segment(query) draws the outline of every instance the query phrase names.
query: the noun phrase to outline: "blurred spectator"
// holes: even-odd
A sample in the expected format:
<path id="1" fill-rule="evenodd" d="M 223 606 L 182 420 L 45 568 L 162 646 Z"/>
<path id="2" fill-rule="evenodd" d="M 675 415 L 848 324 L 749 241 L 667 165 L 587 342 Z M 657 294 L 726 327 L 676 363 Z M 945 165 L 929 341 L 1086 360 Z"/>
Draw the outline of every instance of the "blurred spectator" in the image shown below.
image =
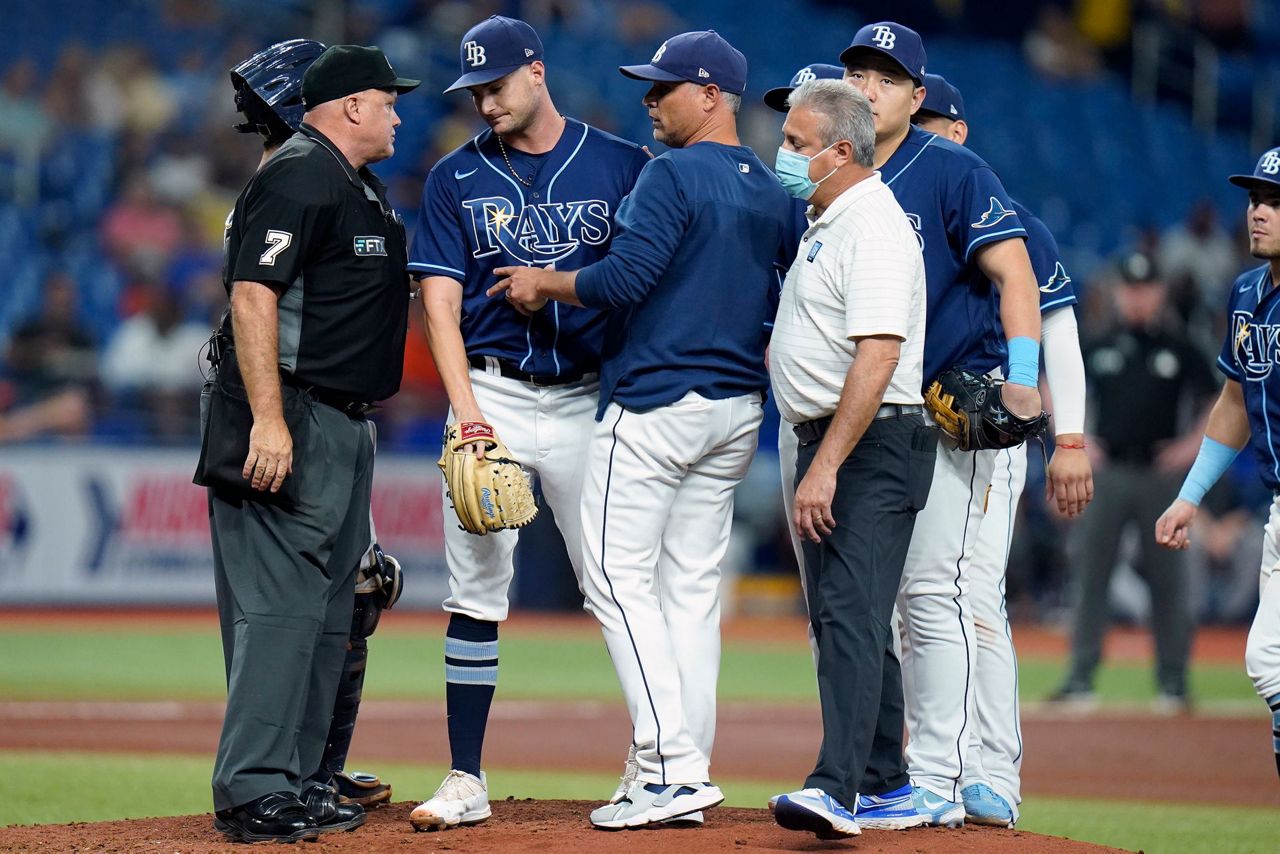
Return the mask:
<path id="1" fill-rule="evenodd" d="M 1156 643 L 1156 676 L 1161 709 L 1176 711 L 1189 708 L 1186 678 L 1192 631 L 1187 572 L 1182 553 L 1158 547 L 1153 538 L 1155 521 L 1175 496 L 1196 453 L 1200 431 L 1190 423 L 1205 409 L 1217 387 L 1206 358 L 1186 341 L 1180 329 L 1171 327 L 1166 301 L 1168 289 L 1149 256 L 1135 252 L 1120 264 L 1121 282 L 1114 292 L 1118 324 L 1083 346 L 1095 428 L 1088 442 L 1094 456 L 1096 499 L 1073 530 L 1074 617 L 1070 674 L 1051 700 L 1080 705 L 1093 703 L 1093 683 L 1109 619 L 1109 588 L 1123 536 L 1130 525 L 1137 528 L 1138 553 L 1134 568 L 1147 584 L 1151 597 L 1152 627 Z"/>
<path id="2" fill-rule="evenodd" d="M 143 174 L 135 174 L 126 178 L 122 197 L 106 211 L 102 221 L 102 242 L 108 253 L 115 262 L 128 271 L 156 274 L 161 272 L 183 237 L 181 218 L 173 207 L 162 203 L 155 194 L 148 177 Z"/>
<path id="3" fill-rule="evenodd" d="M 121 403 L 135 405 L 146 411 L 152 435 L 169 439 L 194 435 L 196 427 L 194 401 L 203 380 L 199 359 L 200 352 L 211 333 L 209 325 L 184 320 L 184 307 L 172 287 L 153 286 L 146 295 L 144 309 L 124 322 L 111 339 L 103 355 L 102 370 L 103 383 Z"/>
<path id="4" fill-rule="evenodd" d="M 1161 237 L 1156 259 L 1162 273 L 1171 284 L 1184 280 L 1193 286 L 1197 302 L 1217 313 L 1224 299 L 1223 290 L 1233 279 L 1241 263 L 1232 240 L 1219 223 L 1216 207 L 1210 199 L 1203 199 L 1192 208 L 1184 221 L 1167 230 Z"/>
<path id="5" fill-rule="evenodd" d="M 25 57 L 13 63 L 0 80 L 0 147 L 12 150 L 40 151 L 47 143 L 54 128 L 37 91 L 38 76 L 34 61 Z"/>
<path id="6" fill-rule="evenodd" d="M 44 95 L 44 105 L 47 114 L 54 123 L 65 127 L 80 128 L 89 124 L 91 112 L 87 100 L 86 88 L 91 62 L 90 54 L 80 42 L 74 42 L 63 47 L 47 84 Z"/>
<path id="7" fill-rule="evenodd" d="M 1023 52 L 1028 62 L 1040 73 L 1051 78 L 1073 80 L 1095 77 L 1101 69 L 1101 60 L 1094 45 L 1084 38 L 1067 12 L 1055 4 L 1043 5 L 1035 28 L 1027 33 L 1023 41 Z"/>
<path id="8" fill-rule="evenodd" d="M 50 275 L 44 283 L 43 302 L 38 315 L 19 325 L 11 339 L 6 356 L 7 382 L 0 385 L 0 441 L 17 441 L 46 434 L 84 435 L 91 426 L 91 397 L 97 370 L 97 358 L 92 338 L 78 321 L 76 284 L 66 274 L 58 272 Z"/>

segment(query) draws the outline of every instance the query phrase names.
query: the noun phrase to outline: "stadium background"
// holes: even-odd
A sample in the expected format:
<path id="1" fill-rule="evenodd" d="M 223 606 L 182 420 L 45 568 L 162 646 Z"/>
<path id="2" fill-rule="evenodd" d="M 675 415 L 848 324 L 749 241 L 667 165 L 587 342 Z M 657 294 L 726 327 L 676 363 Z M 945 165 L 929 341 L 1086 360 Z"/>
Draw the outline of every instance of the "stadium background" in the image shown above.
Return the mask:
<path id="1" fill-rule="evenodd" d="M 715 28 L 746 53 L 751 66 L 742 135 L 769 162 L 778 143 L 779 116 L 760 105 L 758 96 L 810 62 L 832 62 L 860 24 L 892 16 L 924 34 L 931 70 L 947 75 L 965 93 L 973 146 L 1056 235 L 1081 300 L 1080 323 L 1085 336 L 1108 328 L 1117 257 L 1139 248 L 1160 261 L 1173 295 L 1170 317 L 1210 358 L 1220 339 L 1223 290 L 1248 260 L 1240 239 L 1244 200 L 1223 176 L 1250 169 L 1259 151 L 1275 143 L 1277 60 L 1267 54 L 1280 32 L 1280 4 L 1272 0 L 1086 0 L 1009 4 L 954 0 L 834 3 L 760 0 L 533 0 L 526 2 L 399 0 L 220 0 L 8 0 L 0 4 L 11 37 L 0 43 L 0 455 L 0 608 L 0 634 L 13 653 L 0 670 L 0 701 L 165 695 L 172 659 L 156 666 L 151 688 L 118 681 L 119 662 L 99 667 L 100 680 L 69 664 L 97 651 L 154 647 L 153 614 L 66 634 L 56 612 L 42 632 L 20 610 L 75 605 L 194 606 L 200 678 L 172 689 L 178 697 L 217 697 L 216 641 L 199 619 L 213 599 L 203 493 L 189 483 L 196 439 L 197 349 L 224 305 L 219 252 L 225 215 L 258 159 L 258 141 L 230 131 L 235 121 L 227 68 L 271 41 L 298 36 L 382 46 L 400 73 L 426 81 L 401 102 L 396 156 L 377 167 L 412 230 L 423 178 L 436 159 L 480 130 L 468 98 L 437 95 L 456 75 L 458 36 L 488 13 L 524 16 L 545 40 L 551 92 L 562 111 L 634 140 L 649 140 L 639 85 L 618 75 L 617 64 L 646 60 L 664 37 L 686 29 Z M 378 414 L 381 441 L 375 506 L 382 543 L 409 571 L 407 607 L 435 609 L 443 588 L 436 456 L 446 403 L 414 317 L 403 391 Z M 1193 561 L 1201 622 L 1236 627 L 1211 635 L 1232 651 L 1256 604 L 1257 520 L 1266 501 L 1244 455 L 1216 496 Z M 796 633 L 793 567 L 776 498 L 775 424 L 765 424 L 757 463 L 739 496 L 728 593 L 740 613 L 778 616 L 778 634 Z M 1048 637 L 1023 681 L 1027 699 L 1047 694 L 1059 670 L 1067 561 L 1062 524 L 1036 498 L 1040 467 L 1034 462 L 1010 569 L 1010 607 L 1033 637 Z M 548 519 L 522 541 L 515 596 L 524 609 L 573 609 L 574 590 Z M 1231 653 L 1197 665 L 1194 686 L 1210 713 L 1260 713 Z M 1101 680 L 1104 701 L 1124 706 L 1150 698 L 1142 641 L 1124 635 L 1122 661 Z M 1147 606 L 1140 582 L 1120 572 L 1112 603 L 1120 619 L 1141 626 Z M 0 823 L 146 813 L 7 812 L 0 774 Z M 374 696 L 402 696 L 392 680 L 431 681 L 406 663 L 379 680 L 374 660 Z M 46 759 L 0 742 L 0 768 L 46 769 Z M 805 655 L 799 635 L 772 673 L 803 672 Z M 200 789 L 176 809 L 200 810 Z M 609 697 L 607 683 L 583 695 Z"/>

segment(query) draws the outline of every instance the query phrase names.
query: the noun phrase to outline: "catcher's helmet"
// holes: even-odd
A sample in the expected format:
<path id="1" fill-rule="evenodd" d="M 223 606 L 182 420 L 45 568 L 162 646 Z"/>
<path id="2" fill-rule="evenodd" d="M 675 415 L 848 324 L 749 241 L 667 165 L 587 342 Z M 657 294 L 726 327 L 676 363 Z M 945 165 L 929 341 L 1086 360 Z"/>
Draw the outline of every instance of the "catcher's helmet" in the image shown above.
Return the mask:
<path id="1" fill-rule="evenodd" d="M 244 115 L 246 122 L 235 126 L 236 130 L 246 133 L 258 133 L 269 139 L 288 136 L 297 130 L 304 113 L 301 95 L 303 75 L 312 62 L 327 48 L 317 40 L 293 39 L 274 44 L 244 60 L 229 72 L 235 91 L 236 109 Z"/>

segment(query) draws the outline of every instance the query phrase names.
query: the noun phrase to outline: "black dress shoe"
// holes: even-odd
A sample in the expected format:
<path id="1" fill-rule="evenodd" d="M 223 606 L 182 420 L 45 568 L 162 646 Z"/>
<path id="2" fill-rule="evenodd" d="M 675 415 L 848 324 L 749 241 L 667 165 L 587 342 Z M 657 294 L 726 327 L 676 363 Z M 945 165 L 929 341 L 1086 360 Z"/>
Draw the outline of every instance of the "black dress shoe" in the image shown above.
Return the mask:
<path id="1" fill-rule="evenodd" d="M 352 831 L 365 823 L 367 817 L 364 808 L 358 804 L 341 802 L 338 793 L 335 789 L 320 783 L 311 783 L 304 788 L 300 798 L 308 813 L 322 833 L 337 831 Z"/>
<path id="2" fill-rule="evenodd" d="M 321 830 L 297 796 L 289 792 L 278 792 L 268 794 L 232 809 L 216 811 L 214 823 L 215 829 L 233 841 L 246 842 L 261 842 L 268 841 L 292 843 L 301 840 L 312 840 L 319 836 Z"/>

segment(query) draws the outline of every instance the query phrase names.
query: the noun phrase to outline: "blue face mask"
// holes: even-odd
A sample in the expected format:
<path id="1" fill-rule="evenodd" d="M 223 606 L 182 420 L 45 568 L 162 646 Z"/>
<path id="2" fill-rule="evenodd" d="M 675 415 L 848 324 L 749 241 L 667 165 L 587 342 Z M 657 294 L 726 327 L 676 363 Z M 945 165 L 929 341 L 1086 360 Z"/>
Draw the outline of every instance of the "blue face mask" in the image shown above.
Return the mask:
<path id="1" fill-rule="evenodd" d="M 809 170 L 813 159 L 830 149 L 840 141 L 836 142 L 812 156 L 806 156 L 782 147 L 778 149 L 775 166 L 775 172 L 783 188 L 793 197 L 803 200 L 809 200 L 821 184 L 837 170 L 834 169 L 816 183 L 809 178 Z"/>

